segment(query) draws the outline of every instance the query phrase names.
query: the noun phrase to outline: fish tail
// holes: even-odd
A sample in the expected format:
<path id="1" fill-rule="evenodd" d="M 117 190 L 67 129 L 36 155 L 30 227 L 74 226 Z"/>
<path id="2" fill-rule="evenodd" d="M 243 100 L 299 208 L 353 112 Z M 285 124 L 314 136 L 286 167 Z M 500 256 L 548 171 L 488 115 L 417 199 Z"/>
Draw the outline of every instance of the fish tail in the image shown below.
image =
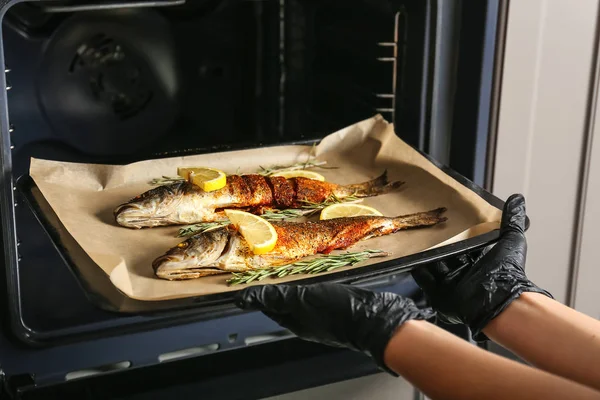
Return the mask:
<path id="1" fill-rule="evenodd" d="M 447 217 L 442 216 L 443 213 L 448 210 L 444 207 L 443 207 L 432 210 L 418 213 L 395 217 L 393 219 L 394 225 L 397 230 L 429 226 L 432 226 L 446 221 Z"/>
<path id="2" fill-rule="evenodd" d="M 335 194 L 339 197 L 344 197 L 353 196 L 361 198 L 364 197 L 371 197 L 391 192 L 401 187 L 405 182 L 400 181 L 388 182 L 387 171 L 386 169 L 381 175 L 374 179 L 363 183 L 341 186 L 339 190 L 336 190 Z"/>

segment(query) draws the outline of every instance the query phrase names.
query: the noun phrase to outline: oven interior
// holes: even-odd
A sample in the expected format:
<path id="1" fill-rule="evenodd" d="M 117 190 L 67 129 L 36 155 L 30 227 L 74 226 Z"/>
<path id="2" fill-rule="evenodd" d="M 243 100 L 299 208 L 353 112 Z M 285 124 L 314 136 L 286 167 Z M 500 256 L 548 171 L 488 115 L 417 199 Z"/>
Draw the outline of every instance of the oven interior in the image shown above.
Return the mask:
<path id="1" fill-rule="evenodd" d="M 8 103 L 12 133 L 14 175 L 26 173 L 30 155 L 59 157 L 65 160 L 115 161 L 147 158 L 159 153 L 170 153 L 214 146 L 286 142 L 322 136 L 380 112 L 388 121 L 402 111 L 406 86 L 402 54 L 407 51 L 406 34 L 409 16 L 386 0 L 361 0 L 348 7 L 344 1 L 289 0 L 285 1 L 198 0 L 175 6 L 68 12 L 57 12 L 43 2 L 17 4 L 8 11 L 3 26 L 5 60 L 8 70 Z M 403 119 L 411 120 L 410 114 L 404 112 Z"/>
<path id="2" fill-rule="evenodd" d="M 11 165 L 13 180 L 28 172 L 30 157 L 80 162 L 123 163 L 150 158 L 314 139 L 378 113 L 399 126 L 398 134 L 411 144 L 418 144 L 423 130 L 423 93 L 427 56 L 428 2 L 412 1 L 358 0 L 350 6 L 342 0 L 197 0 L 185 2 L 178 0 L 152 3 L 153 7 L 129 7 L 125 4 L 83 4 L 68 2 L 23 2 L 10 7 L 2 22 L 2 41 L 5 65 Z M 30 210 L 15 191 L 15 214 L 19 292 L 16 299 L 22 333 L 30 343 L 57 337 L 77 338 L 82 332 L 126 332 L 129 327 L 155 323 L 163 316 L 123 316 L 103 311 L 91 304 Z"/>

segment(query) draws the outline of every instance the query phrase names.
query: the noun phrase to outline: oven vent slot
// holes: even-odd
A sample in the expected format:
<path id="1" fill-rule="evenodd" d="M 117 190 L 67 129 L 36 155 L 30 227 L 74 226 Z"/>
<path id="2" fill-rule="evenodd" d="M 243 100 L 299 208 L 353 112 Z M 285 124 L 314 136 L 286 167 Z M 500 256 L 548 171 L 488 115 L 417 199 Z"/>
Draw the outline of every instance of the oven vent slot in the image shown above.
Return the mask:
<path id="1" fill-rule="evenodd" d="M 103 374 L 108 372 L 112 372 L 129 368 L 131 365 L 131 361 L 123 361 L 115 363 L 108 364 L 92 368 L 73 371 L 66 374 L 64 379 L 67 381 L 95 375 Z"/>
<path id="2" fill-rule="evenodd" d="M 293 336 L 288 330 L 282 330 L 276 332 L 261 334 L 262 335 L 249 336 L 244 339 L 244 343 L 247 345 L 251 345 L 270 341 Z"/>
<path id="3" fill-rule="evenodd" d="M 215 344 L 211 344 L 183 349 L 172 352 L 165 353 L 158 355 L 158 361 L 162 363 L 163 362 L 184 358 L 195 356 L 206 353 L 211 352 L 218 350 L 221 346 L 217 343 L 213 343 Z"/>
<path id="4" fill-rule="evenodd" d="M 236 334 L 232 334 L 228 335 L 228 342 L 231 343 L 235 343 L 237 340 L 238 336 L 237 332 Z"/>

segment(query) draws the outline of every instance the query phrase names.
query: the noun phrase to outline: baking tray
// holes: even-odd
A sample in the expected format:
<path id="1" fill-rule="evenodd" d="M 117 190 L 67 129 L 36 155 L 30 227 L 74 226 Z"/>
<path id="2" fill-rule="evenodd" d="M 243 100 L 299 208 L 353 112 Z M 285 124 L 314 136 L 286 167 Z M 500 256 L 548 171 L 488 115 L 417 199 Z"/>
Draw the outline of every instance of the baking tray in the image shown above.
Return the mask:
<path id="1" fill-rule="evenodd" d="M 235 292 L 230 292 L 158 301 L 142 301 L 130 298 L 120 291 L 111 283 L 109 278 L 86 253 L 68 232 L 43 196 L 30 175 L 23 175 L 16 181 L 18 190 L 49 237 L 57 251 L 76 278 L 87 297 L 94 305 L 111 312 L 130 314 L 166 314 L 177 311 L 193 309 L 199 314 L 204 315 L 208 318 L 237 311 L 233 302 Z M 355 284 L 362 284 L 372 280 L 409 271 L 413 268 L 451 256 L 471 251 L 491 244 L 497 240 L 499 231 L 495 230 L 469 239 L 415 254 L 362 267 L 319 276 L 310 275 L 296 282 L 306 283 L 327 282 L 335 282 Z M 503 208 L 503 201 L 451 169 L 440 164 L 427 155 L 419 152 L 436 166 L 487 202 L 498 208 Z M 194 154 L 205 153 L 209 151 L 198 151 Z M 312 140 L 301 144 L 312 144 Z M 212 147 L 209 152 L 218 151 Z M 244 149 L 259 147 L 253 146 Z"/>

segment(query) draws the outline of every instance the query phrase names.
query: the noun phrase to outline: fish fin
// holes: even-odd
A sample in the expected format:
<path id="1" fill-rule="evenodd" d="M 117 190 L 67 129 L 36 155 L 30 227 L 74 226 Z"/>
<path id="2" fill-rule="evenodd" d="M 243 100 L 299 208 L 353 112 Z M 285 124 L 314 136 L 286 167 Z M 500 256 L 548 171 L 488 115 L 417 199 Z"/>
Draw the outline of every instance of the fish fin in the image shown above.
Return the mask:
<path id="1" fill-rule="evenodd" d="M 397 230 L 404 229 L 432 226 L 447 221 L 447 217 L 441 215 L 448 210 L 444 206 L 433 210 L 401 216 L 393 218 L 394 225 Z"/>
<path id="2" fill-rule="evenodd" d="M 227 273 L 227 271 L 220 270 L 216 268 L 206 267 L 208 268 L 198 268 L 186 270 L 176 271 L 158 271 L 154 274 L 159 278 L 174 281 L 195 279 L 203 277 L 221 274 Z"/>
<path id="3" fill-rule="evenodd" d="M 400 181 L 388 182 L 387 171 L 386 169 L 381 175 L 374 179 L 363 183 L 347 185 L 342 187 L 345 196 L 366 197 L 371 197 L 391 192 L 401 187 L 405 182 Z"/>

